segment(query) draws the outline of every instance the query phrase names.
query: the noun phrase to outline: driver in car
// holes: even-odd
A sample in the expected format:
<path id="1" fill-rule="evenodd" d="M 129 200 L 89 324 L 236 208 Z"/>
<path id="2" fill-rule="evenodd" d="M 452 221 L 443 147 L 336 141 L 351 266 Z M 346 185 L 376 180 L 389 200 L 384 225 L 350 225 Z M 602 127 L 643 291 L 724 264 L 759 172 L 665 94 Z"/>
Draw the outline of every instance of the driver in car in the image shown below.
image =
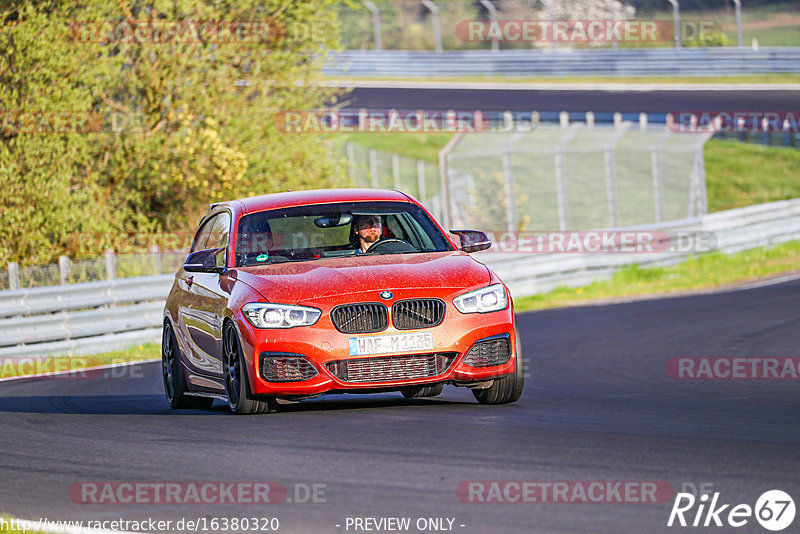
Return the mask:
<path id="1" fill-rule="evenodd" d="M 374 215 L 360 215 L 354 217 L 353 226 L 353 231 L 358 241 L 357 254 L 361 254 L 366 253 L 369 248 L 383 237 L 383 233 L 382 222 L 380 216 Z"/>

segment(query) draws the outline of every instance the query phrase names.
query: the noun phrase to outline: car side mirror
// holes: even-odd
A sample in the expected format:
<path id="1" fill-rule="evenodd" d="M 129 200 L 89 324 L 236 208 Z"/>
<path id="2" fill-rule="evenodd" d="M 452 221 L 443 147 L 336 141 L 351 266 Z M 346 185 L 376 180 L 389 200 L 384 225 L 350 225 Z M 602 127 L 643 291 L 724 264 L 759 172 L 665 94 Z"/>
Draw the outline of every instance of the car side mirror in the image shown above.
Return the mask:
<path id="1" fill-rule="evenodd" d="M 225 271 L 225 266 L 217 264 L 220 253 L 224 253 L 225 248 L 214 248 L 212 249 L 205 249 L 190 253 L 185 262 L 183 267 L 186 272 L 192 272 L 221 273 Z"/>
<path id="2" fill-rule="evenodd" d="M 460 250 L 469 253 L 481 251 L 489 249 L 492 244 L 488 237 L 484 232 L 472 230 L 450 230 L 451 233 L 456 235 L 459 237 L 461 245 Z"/>

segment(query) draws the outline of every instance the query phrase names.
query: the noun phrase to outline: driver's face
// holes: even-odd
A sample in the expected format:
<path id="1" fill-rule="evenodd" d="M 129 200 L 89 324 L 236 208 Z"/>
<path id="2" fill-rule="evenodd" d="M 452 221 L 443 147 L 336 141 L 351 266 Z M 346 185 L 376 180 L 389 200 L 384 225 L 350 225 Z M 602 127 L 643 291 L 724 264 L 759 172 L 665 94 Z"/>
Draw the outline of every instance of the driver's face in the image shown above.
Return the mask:
<path id="1" fill-rule="evenodd" d="M 356 228 L 357 234 L 359 237 L 368 243 L 374 243 L 380 238 L 381 234 L 382 226 L 380 218 L 376 216 L 361 217 L 357 222 Z"/>

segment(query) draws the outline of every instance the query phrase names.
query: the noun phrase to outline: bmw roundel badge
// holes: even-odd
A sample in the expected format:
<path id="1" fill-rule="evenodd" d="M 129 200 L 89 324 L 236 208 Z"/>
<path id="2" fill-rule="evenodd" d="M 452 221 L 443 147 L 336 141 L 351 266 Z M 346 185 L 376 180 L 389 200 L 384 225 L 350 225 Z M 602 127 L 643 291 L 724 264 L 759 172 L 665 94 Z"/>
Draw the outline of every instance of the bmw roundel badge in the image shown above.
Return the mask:
<path id="1" fill-rule="evenodd" d="M 388 291 L 383 291 L 380 293 L 380 297 L 385 300 L 389 300 L 389 299 L 393 298 L 393 296 L 392 292 Z"/>

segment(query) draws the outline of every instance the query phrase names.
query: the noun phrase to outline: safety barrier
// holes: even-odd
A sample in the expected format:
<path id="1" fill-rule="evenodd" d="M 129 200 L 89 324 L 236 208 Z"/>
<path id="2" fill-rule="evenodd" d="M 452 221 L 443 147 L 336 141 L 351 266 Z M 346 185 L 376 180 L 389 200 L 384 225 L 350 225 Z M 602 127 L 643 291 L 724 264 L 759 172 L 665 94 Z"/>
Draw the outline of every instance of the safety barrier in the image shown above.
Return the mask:
<path id="1" fill-rule="evenodd" d="M 159 275 L 0 292 L 0 357 L 43 356 L 50 354 L 83 354 L 108 351 L 130 345 L 159 339 L 163 305 L 173 281 L 173 275 Z M 475 258 L 491 267 L 506 283 L 515 297 L 549 291 L 558 286 L 578 286 L 609 277 L 617 270 L 631 264 L 650 266 L 674 264 L 686 258 L 690 252 L 630 253 L 509 253 L 494 251 L 473 254 Z M 661 232 L 670 236 L 696 236 L 706 233 L 713 234 L 713 249 L 728 253 L 800 239 L 800 199 L 792 199 L 709 214 L 694 218 L 633 228 L 628 230 Z"/>
<path id="2" fill-rule="evenodd" d="M 495 52 L 483 50 L 429 52 L 425 51 L 403 51 L 347 50 L 329 54 L 323 72 L 329 76 L 354 77 L 440 77 L 477 75 L 490 77 L 499 75 L 532 77 L 550 76 L 710 76 L 773 73 L 800 73 L 800 47 L 772 47 L 755 50 L 750 48 L 712 47 L 708 48 L 660 48 L 605 50 L 500 50 Z"/>

